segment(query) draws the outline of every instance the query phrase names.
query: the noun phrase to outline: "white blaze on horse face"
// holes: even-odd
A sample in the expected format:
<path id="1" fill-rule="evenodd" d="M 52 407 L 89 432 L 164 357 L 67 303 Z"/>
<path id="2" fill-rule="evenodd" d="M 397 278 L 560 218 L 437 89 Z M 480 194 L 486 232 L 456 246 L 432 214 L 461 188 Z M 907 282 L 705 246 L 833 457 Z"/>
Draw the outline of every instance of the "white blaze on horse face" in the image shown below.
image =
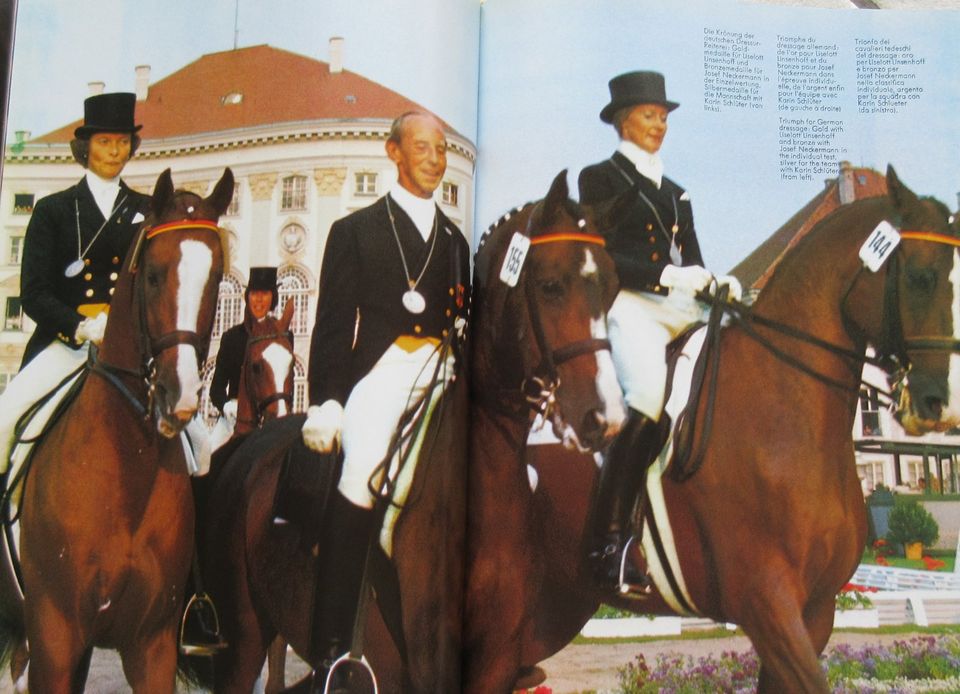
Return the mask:
<path id="1" fill-rule="evenodd" d="M 269 345 L 263 352 L 263 358 L 270 366 L 274 379 L 275 393 L 284 393 L 284 385 L 292 365 L 293 361 L 293 357 L 290 351 L 281 345 L 275 343 Z M 278 409 L 277 416 L 280 417 L 287 415 L 287 403 L 283 400 L 278 400 L 277 405 Z"/>
<path id="2" fill-rule="evenodd" d="M 947 407 L 941 419 L 954 421 L 960 421 L 960 354 L 951 351 L 949 359 L 948 384 L 949 393 Z M 960 249 L 954 248 L 953 253 L 953 264 L 949 277 L 953 292 L 951 307 L 953 336 L 954 339 L 960 339 Z"/>
<path id="3" fill-rule="evenodd" d="M 604 404 L 604 417 L 611 435 L 619 429 L 626 417 L 621 388 L 617 379 L 611 354 L 609 350 L 596 350 L 595 355 L 597 366 L 597 375 L 596 380 L 597 390 Z M 581 268 L 581 275 L 586 278 L 598 276 L 599 268 L 590 249 L 588 247 L 585 251 L 585 258 Z M 595 339 L 607 339 L 606 315 L 602 315 L 597 318 L 591 320 L 591 336 Z"/>
<path id="4" fill-rule="evenodd" d="M 177 299 L 177 330 L 197 332 L 199 315 L 204 291 L 212 265 L 212 251 L 205 243 L 193 240 L 186 240 L 180 243 L 181 257 L 177 270 L 179 281 Z M 180 397 L 174 408 L 175 412 L 196 410 L 199 404 L 199 394 L 201 383 L 196 352 L 193 346 L 180 344 L 177 348 L 177 370 L 180 386 Z"/>

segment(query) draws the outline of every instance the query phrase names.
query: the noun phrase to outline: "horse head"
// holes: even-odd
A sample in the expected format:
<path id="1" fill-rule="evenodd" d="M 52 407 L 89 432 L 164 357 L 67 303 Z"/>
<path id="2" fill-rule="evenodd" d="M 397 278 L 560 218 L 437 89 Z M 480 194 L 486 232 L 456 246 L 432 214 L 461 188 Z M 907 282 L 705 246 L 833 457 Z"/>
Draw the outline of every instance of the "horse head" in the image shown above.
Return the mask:
<path id="1" fill-rule="evenodd" d="M 284 416 L 292 411 L 294 371 L 293 341 L 289 327 L 294 313 L 294 302 L 291 298 L 285 304 L 282 316 L 278 319 L 270 315 L 253 323 L 248 340 L 240 377 L 236 434 L 245 433 L 262 425 L 264 421 Z"/>
<path id="2" fill-rule="evenodd" d="M 952 227 L 947 207 L 932 198 L 919 197 L 903 184 L 892 167 L 887 167 L 887 196 L 857 203 L 864 212 L 851 208 L 846 216 L 851 219 L 851 226 L 866 227 L 867 238 L 860 248 L 858 262 L 860 269 L 844 294 L 844 320 L 864 342 L 871 343 L 885 363 L 900 397 L 896 415 L 909 435 L 919 435 L 931 431 L 944 431 L 960 423 L 960 308 L 960 237 Z"/>
<path id="3" fill-rule="evenodd" d="M 476 257 L 475 288 L 477 296 L 473 387 L 490 392 L 501 408 L 512 409 L 516 419 L 525 421 L 530 407 L 539 411 L 552 426 L 556 435 L 570 448 L 599 451 L 617 433 L 625 415 L 621 393 L 615 374 L 606 333 L 606 313 L 617 291 L 614 267 L 591 217 L 568 197 L 565 169 L 555 178 L 546 197 L 503 217 L 485 236 Z"/>
<path id="4" fill-rule="evenodd" d="M 198 409 L 201 384 L 199 365 L 206 356 L 216 307 L 218 289 L 226 258 L 222 233 L 216 223 L 233 196 L 233 174 L 227 168 L 209 197 L 204 198 L 191 192 L 174 189 L 170 172 L 168 168 L 158 179 L 151 200 L 151 208 L 145 219 L 119 279 L 101 351 L 102 362 L 121 372 L 140 374 L 147 389 L 145 411 L 155 419 L 158 431 L 165 437 L 174 437 L 189 421 Z"/>

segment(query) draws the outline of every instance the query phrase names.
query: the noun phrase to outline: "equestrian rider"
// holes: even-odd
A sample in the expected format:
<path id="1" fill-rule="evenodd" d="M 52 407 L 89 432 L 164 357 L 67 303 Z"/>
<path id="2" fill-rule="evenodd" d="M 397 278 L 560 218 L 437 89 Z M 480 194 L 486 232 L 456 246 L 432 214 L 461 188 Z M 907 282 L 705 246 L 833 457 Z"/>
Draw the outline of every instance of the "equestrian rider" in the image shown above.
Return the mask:
<path id="1" fill-rule="evenodd" d="M 15 426 L 22 413 L 86 361 L 89 344 L 99 344 L 103 337 L 108 309 L 123 260 L 149 207 L 150 198 L 129 188 L 118 176 L 140 144 L 139 125 L 134 125 L 135 95 L 131 93 L 108 93 L 88 97 L 84 103 L 84 124 L 75 130 L 71 148 L 75 160 L 88 171 L 76 185 L 38 200 L 26 230 L 21 270 L 21 294 L 23 310 L 37 325 L 28 342 L 18 375 L 10 382 L 0 398 L 0 468 L 6 469 Z"/>
<path id="2" fill-rule="evenodd" d="M 311 664 L 318 668 L 324 659 L 339 655 L 349 647 L 367 544 L 374 518 L 372 487 L 378 488 L 384 479 L 378 465 L 390 456 L 392 474 L 397 460 L 390 443 L 404 415 L 416 409 L 429 390 L 436 370 L 444 381 L 453 374 L 454 358 L 450 351 L 438 352 L 438 344 L 466 320 L 469 250 L 465 237 L 434 203 L 433 196 L 445 173 L 447 144 L 442 125 L 431 113 L 407 112 L 394 121 L 386 145 L 387 156 L 397 165 L 398 180 L 384 197 L 332 224 L 321 269 L 316 321 L 311 342 L 308 380 L 310 405 L 302 432 L 305 445 L 324 454 L 335 451 L 342 441 L 344 460 L 338 487 L 329 504 L 320 539 L 321 566 L 314 614 Z"/>
<path id="3" fill-rule="evenodd" d="M 668 114 L 680 105 L 666 98 L 664 76 L 658 72 L 640 71 L 622 74 L 609 81 L 611 100 L 600 112 L 601 121 L 614 126 L 621 140 L 616 152 L 608 159 L 583 169 L 579 177 L 580 204 L 593 205 L 635 188 L 637 197 L 630 209 L 607 236 L 607 248 L 614 260 L 621 288 L 607 318 L 615 368 L 629 409 L 626 424 L 604 458 L 594 509 L 594 558 L 599 581 L 608 587 L 616 587 L 624 593 L 647 592 L 646 577 L 628 562 L 624 585 L 620 584 L 621 556 L 631 532 L 630 521 L 638 493 L 642 493 L 647 467 L 658 452 L 667 373 L 664 349 L 671 340 L 703 317 L 703 307 L 694 299 L 695 293 L 708 287 L 715 278 L 705 268 L 694 226 L 692 208 L 688 192 L 663 175 L 663 163 L 658 153 L 667 131 Z M 721 277 L 718 282 L 731 284 L 731 292 L 739 299 L 740 287 L 733 277 Z"/>
<path id="4" fill-rule="evenodd" d="M 277 271 L 276 267 L 251 267 L 249 281 L 244 295 L 245 303 L 244 320 L 240 323 L 233 326 L 223 333 L 216 360 L 216 364 L 209 391 L 210 400 L 221 413 L 221 418 L 231 435 L 236 424 L 239 385 L 248 339 L 254 324 L 264 319 L 278 305 Z"/>

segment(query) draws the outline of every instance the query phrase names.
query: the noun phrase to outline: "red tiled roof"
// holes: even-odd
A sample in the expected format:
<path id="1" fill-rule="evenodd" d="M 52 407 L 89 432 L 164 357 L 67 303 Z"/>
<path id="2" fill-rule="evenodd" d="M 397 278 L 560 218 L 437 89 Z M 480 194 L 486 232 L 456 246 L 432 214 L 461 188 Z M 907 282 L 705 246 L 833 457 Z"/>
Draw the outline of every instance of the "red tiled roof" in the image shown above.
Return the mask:
<path id="1" fill-rule="evenodd" d="M 839 194 L 839 181 L 833 180 L 822 190 L 742 261 L 731 270 L 731 274 L 737 277 L 745 288 L 761 289 L 784 254 L 809 232 L 818 222 L 841 205 Z M 868 168 L 853 168 L 854 196 L 856 200 L 887 194 L 886 180 L 883 174 Z"/>
<path id="2" fill-rule="evenodd" d="M 328 63 L 266 45 L 259 45 L 205 55 L 150 86 L 147 99 L 136 104 L 136 122 L 144 125 L 140 133 L 144 140 L 177 137 L 288 122 L 357 119 L 392 119 L 406 111 L 426 109 L 392 90 L 347 70 L 332 75 Z M 35 142 L 66 142 L 73 138 L 73 130 L 83 122 L 79 120 L 37 138 Z M 223 99 L 231 94 L 243 95 L 239 103 L 227 104 Z"/>

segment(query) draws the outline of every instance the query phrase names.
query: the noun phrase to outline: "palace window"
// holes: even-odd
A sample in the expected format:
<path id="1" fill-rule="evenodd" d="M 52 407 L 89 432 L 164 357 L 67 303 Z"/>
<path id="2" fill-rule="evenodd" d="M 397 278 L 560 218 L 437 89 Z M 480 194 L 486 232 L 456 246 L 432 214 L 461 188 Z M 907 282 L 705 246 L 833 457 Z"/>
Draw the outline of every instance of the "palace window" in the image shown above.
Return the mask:
<path id="1" fill-rule="evenodd" d="M 309 331 L 309 311 L 310 283 L 307 273 L 302 269 L 293 265 L 287 265 L 280 268 L 278 272 L 279 299 L 277 311 L 282 311 L 287 299 L 292 299 L 294 303 L 294 311 L 290 327 L 295 336 L 306 336 Z"/>
<path id="2" fill-rule="evenodd" d="M 359 172 L 355 174 L 355 194 L 359 196 L 375 196 L 377 193 L 377 174 L 372 172 Z"/>
<path id="3" fill-rule="evenodd" d="M 7 297 L 6 302 L 4 328 L 5 331 L 19 331 L 22 329 L 23 317 L 22 307 L 20 297 Z"/>
<path id="4" fill-rule="evenodd" d="M 240 280 L 231 273 L 222 278 L 219 289 L 217 307 L 212 334 L 213 339 L 219 338 L 225 331 L 243 320 L 244 302 L 244 289 Z"/>
<path id="5" fill-rule="evenodd" d="M 8 264 L 13 265 L 20 265 L 22 258 L 24 236 L 9 236 L 9 245 Z"/>
<path id="6" fill-rule="evenodd" d="M 294 388 L 293 411 L 300 412 L 306 411 L 308 404 L 308 393 L 307 370 L 300 358 L 295 355 L 294 360 Z"/>
<path id="7" fill-rule="evenodd" d="M 32 214 L 34 203 L 34 195 L 27 193 L 18 193 L 14 195 L 14 214 Z"/>
<path id="8" fill-rule="evenodd" d="M 442 184 L 442 192 L 441 199 L 443 203 L 454 207 L 458 207 L 459 189 L 458 185 L 450 182 L 444 181 Z"/>
<path id="9" fill-rule="evenodd" d="M 878 392 L 875 388 L 869 387 L 865 387 L 860 389 L 861 433 L 863 437 L 881 437 L 882 433 L 880 421 L 880 405 Z"/>
<path id="10" fill-rule="evenodd" d="M 199 408 L 199 414 L 208 427 L 213 427 L 219 416 L 219 410 L 211 403 L 209 392 L 216 364 L 216 355 L 212 355 L 206 361 L 203 367 L 201 375 L 201 380 L 203 385 L 201 391 L 201 398 Z"/>
<path id="11" fill-rule="evenodd" d="M 306 210 L 306 201 L 307 179 L 305 176 L 296 175 L 286 177 L 282 180 L 281 211 Z"/>

